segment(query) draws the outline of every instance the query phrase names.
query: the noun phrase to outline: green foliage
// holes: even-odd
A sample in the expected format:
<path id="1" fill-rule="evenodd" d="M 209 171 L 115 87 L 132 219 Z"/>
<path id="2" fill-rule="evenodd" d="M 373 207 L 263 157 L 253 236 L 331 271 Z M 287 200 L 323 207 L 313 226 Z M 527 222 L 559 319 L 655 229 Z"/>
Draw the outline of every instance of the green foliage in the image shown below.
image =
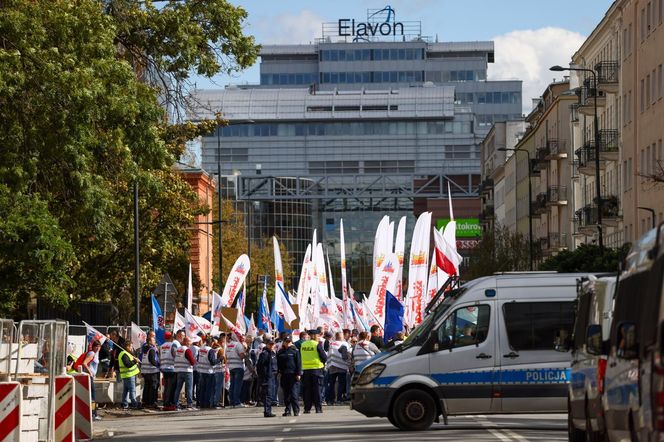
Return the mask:
<path id="1" fill-rule="evenodd" d="M 581 244 L 573 251 L 563 251 L 554 256 L 547 259 L 539 266 L 540 270 L 553 270 L 561 272 L 617 272 L 619 269 L 619 264 L 626 256 L 629 250 L 630 245 L 626 244 L 617 249 L 604 248 L 602 253 L 598 245 Z"/>
<path id="2" fill-rule="evenodd" d="M 529 242 L 525 236 L 519 233 L 515 233 L 504 227 L 496 226 L 494 231 L 484 232 L 483 236 L 479 244 L 474 250 L 467 272 L 462 272 L 464 279 L 471 280 L 483 276 L 491 275 L 496 272 L 521 271 L 529 269 Z"/>
<path id="3" fill-rule="evenodd" d="M 112 300 L 119 304 L 122 317 L 132 314 L 128 295 L 133 284 L 133 184 L 138 182 L 140 193 L 141 287 L 151 290 L 166 271 L 179 281 L 186 281 L 190 227 L 196 215 L 208 211 L 173 167 L 187 140 L 207 132 L 221 120 L 170 125 L 158 98 L 169 90 L 153 88 L 152 76 L 183 80 L 191 70 L 210 76 L 220 71 L 244 67 L 254 61 L 257 51 L 252 38 L 242 35 L 241 25 L 247 13 L 223 1 L 174 1 L 156 9 L 151 2 L 76 0 L 7 0 L 0 7 L 0 209 L 0 315 L 22 316 L 28 297 L 38 297 L 60 307 L 79 300 Z M 149 290 L 143 290 L 143 305 L 149 305 Z M 225 58 L 216 59 L 221 50 Z"/>
<path id="4" fill-rule="evenodd" d="M 73 283 L 69 274 L 77 265 L 71 245 L 64 238 L 64 234 L 53 217 L 48 211 L 47 206 L 37 195 L 12 194 L 6 186 L 0 184 L 0 272 L 2 279 L 0 286 L 0 313 L 12 311 L 18 307 L 25 307 L 31 295 L 40 294 L 55 303 L 62 304 L 66 302 L 67 294 Z"/>

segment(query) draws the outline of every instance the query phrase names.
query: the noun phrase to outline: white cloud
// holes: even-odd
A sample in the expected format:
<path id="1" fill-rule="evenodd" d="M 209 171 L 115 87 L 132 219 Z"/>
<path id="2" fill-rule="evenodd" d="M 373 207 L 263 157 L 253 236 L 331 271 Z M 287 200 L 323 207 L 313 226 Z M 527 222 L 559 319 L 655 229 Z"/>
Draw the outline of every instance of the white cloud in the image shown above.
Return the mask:
<path id="1" fill-rule="evenodd" d="M 259 43 L 266 44 L 305 44 L 311 42 L 316 38 L 320 37 L 321 33 L 321 24 L 325 21 L 323 17 L 310 10 L 305 9 L 295 14 L 291 14 L 285 13 L 272 17 L 261 19 L 256 25 L 260 39 Z"/>
<path id="2" fill-rule="evenodd" d="M 572 56 L 585 41 L 585 37 L 578 33 L 561 28 L 547 27 L 541 29 L 531 30 L 518 30 L 494 37 L 495 47 L 495 63 L 489 65 L 488 77 L 493 80 L 504 79 L 519 79 L 523 81 L 523 110 L 526 114 L 532 109 L 531 98 L 539 97 L 551 81 L 555 78 L 560 79 L 564 73 L 548 71 L 550 67 L 554 65 L 568 66 Z"/>

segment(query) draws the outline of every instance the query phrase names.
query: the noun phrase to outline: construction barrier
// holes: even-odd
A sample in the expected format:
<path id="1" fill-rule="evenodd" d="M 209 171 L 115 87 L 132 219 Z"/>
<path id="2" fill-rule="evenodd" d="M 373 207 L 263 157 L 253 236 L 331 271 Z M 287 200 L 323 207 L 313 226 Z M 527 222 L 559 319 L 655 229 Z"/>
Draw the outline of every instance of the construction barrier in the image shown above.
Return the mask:
<path id="1" fill-rule="evenodd" d="M 21 391 L 19 382 L 0 382 L 0 441 L 5 442 L 19 442 L 21 439 Z"/>
<path id="2" fill-rule="evenodd" d="M 54 422 L 54 442 L 74 442 L 74 379 L 70 376 L 64 376 L 57 376 L 55 379 L 55 394 L 54 401 L 55 405 Z"/>
<path id="3" fill-rule="evenodd" d="M 93 432 L 93 428 L 91 400 L 91 384 L 89 375 L 85 374 L 74 374 L 75 406 L 75 414 L 74 418 L 75 428 L 75 440 L 88 440 L 92 438 Z"/>

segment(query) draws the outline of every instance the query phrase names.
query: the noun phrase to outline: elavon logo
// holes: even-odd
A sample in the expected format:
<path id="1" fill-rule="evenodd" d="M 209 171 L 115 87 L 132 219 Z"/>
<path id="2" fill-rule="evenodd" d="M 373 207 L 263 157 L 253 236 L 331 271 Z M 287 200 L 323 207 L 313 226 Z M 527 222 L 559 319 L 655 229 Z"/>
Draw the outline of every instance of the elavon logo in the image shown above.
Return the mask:
<path id="1" fill-rule="evenodd" d="M 369 15 L 367 22 L 356 22 L 355 19 L 338 19 L 338 35 L 342 37 L 353 37 L 353 42 L 362 41 L 370 41 L 370 37 L 383 36 L 391 36 L 404 35 L 404 26 L 402 22 L 396 22 L 396 17 L 395 10 L 389 5 L 384 8 L 377 11 Z"/>

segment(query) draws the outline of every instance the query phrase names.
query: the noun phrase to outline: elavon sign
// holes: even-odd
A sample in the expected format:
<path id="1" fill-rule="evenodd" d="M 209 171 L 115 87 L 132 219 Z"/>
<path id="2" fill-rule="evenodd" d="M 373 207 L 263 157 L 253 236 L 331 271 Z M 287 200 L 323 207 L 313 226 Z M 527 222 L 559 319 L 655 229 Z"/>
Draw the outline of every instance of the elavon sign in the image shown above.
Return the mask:
<path id="1" fill-rule="evenodd" d="M 342 37 L 352 37 L 357 40 L 368 40 L 372 37 L 404 35 L 404 24 L 401 22 L 396 22 L 396 16 L 395 9 L 388 5 L 383 8 L 378 10 L 371 10 L 367 11 L 367 22 L 356 22 L 355 19 L 338 19 L 338 35 Z"/>

